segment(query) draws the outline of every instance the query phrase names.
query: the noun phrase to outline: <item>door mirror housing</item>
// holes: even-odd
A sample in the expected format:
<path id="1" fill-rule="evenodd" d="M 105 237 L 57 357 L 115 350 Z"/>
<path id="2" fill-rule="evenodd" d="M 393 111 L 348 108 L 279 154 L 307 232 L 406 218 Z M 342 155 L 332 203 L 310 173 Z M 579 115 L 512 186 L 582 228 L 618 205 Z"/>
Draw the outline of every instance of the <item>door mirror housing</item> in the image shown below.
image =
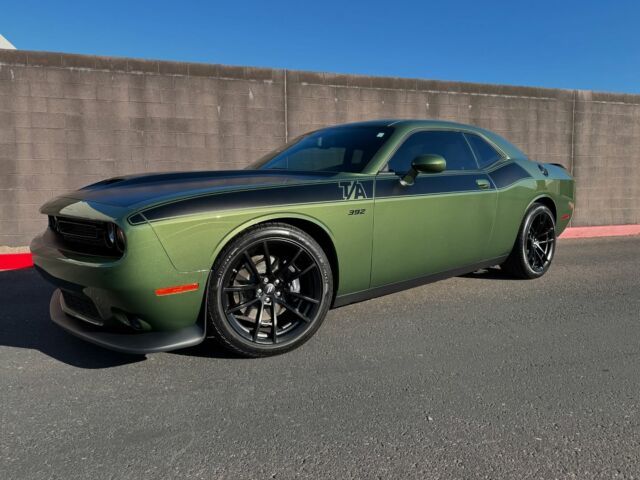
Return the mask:
<path id="1" fill-rule="evenodd" d="M 411 168 L 401 180 L 402 185 L 413 185 L 413 184 L 418 173 L 425 173 L 430 174 L 443 172 L 446 168 L 446 160 L 441 155 L 433 154 L 418 155 L 412 162 Z"/>
<path id="2" fill-rule="evenodd" d="M 440 173 L 446 169 L 446 160 L 441 155 L 433 154 L 427 154 L 416 157 L 412 163 L 412 168 L 421 173 Z"/>

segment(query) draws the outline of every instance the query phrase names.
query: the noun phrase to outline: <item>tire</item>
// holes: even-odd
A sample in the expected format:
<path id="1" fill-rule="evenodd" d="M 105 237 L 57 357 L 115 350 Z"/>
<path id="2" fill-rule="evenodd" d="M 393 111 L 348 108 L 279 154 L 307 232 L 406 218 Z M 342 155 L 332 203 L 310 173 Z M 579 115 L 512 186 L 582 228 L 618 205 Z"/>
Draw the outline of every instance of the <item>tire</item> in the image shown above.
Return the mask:
<path id="1" fill-rule="evenodd" d="M 234 354 L 245 357 L 260 357 L 280 354 L 301 346 L 316 332 L 324 320 L 331 304 L 333 292 L 333 280 L 329 260 L 319 244 L 306 232 L 288 224 L 272 222 L 260 225 L 250 229 L 235 239 L 221 252 L 213 266 L 208 291 L 208 317 L 215 337 L 222 346 Z"/>
<path id="2" fill-rule="evenodd" d="M 556 243 L 555 222 L 554 215 L 548 207 L 539 203 L 534 203 L 529 209 L 525 215 L 512 251 L 506 261 L 500 267 L 515 277 L 523 279 L 533 279 L 541 277 L 549 269 L 555 253 Z"/>

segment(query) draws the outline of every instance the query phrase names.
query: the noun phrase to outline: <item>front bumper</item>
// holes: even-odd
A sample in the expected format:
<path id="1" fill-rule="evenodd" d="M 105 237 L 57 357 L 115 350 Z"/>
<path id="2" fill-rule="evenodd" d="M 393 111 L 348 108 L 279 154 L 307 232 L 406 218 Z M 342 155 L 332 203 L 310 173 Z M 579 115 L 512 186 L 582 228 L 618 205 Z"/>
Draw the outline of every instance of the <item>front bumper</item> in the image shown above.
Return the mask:
<path id="1" fill-rule="evenodd" d="M 205 337 L 205 328 L 200 322 L 174 331 L 155 331 L 143 333 L 118 333 L 107 331 L 88 322 L 70 315 L 63 310 L 62 302 L 63 302 L 61 291 L 57 288 L 51 298 L 50 307 L 50 314 L 52 321 L 75 336 L 105 348 L 121 352 L 133 354 L 143 354 L 180 349 L 196 345 L 202 342 Z"/>
<path id="2" fill-rule="evenodd" d="M 64 291 L 77 293 L 90 301 L 93 311 L 90 317 L 107 326 L 127 324 L 126 318 L 136 318 L 139 322 L 139 329 L 148 332 L 178 331 L 191 326 L 198 320 L 204 298 L 208 273 L 203 271 L 189 272 L 179 272 L 173 267 L 150 227 L 142 225 L 129 232 L 130 246 L 123 258 L 114 260 L 80 255 L 63 250 L 55 242 L 48 230 L 31 242 L 34 265 L 47 281 Z M 157 296 L 156 289 L 194 283 L 199 285 L 197 290 L 175 295 Z"/>

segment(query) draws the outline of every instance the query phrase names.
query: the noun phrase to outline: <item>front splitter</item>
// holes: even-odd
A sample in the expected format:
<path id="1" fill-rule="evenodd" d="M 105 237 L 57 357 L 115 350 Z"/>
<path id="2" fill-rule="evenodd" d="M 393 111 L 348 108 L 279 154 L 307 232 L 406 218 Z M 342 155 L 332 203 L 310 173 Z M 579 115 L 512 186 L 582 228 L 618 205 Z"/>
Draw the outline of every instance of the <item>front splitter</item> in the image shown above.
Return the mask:
<path id="1" fill-rule="evenodd" d="M 84 340 L 108 349 L 131 354 L 144 354 L 175 350 L 196 345 L 203 341 L 206 333 L 204 327 L 196 323 L 188 327 L 173 331 L 161 331 L 141 333 L 117 333 L 102 331 L 64 312 L 61 305 L 61 292 L 58 288 L 52 295 L 50 305 L 50 314 L 52 321 L 70 333 Z"/>

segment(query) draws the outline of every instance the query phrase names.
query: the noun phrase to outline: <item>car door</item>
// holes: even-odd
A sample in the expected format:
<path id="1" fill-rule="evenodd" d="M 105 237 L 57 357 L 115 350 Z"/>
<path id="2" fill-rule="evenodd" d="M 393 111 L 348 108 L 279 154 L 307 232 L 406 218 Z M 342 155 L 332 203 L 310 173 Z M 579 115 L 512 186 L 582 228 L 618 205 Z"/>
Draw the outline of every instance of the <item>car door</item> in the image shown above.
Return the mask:
<path id="1" fill-rule="evenodd" d="M 462 132 L 449 130 L 420 130 L 409 134 L 390 159 L 385 169 L 377 175 L 375 189 L 374 220 L 371 284 L 373 288 L 449 271 L 478 263 L 486 259 L 487 249 L 496 215 L 497 194 L 491 179 L 478 165 L 472 149 Z M 423 154 L 435 154 L 443 156 L 447 163 L 446 170 L 440 173 L 419 173 L 412 185 L 404 185 L 400 180 L 410 170 L 413 159 Z"/>

